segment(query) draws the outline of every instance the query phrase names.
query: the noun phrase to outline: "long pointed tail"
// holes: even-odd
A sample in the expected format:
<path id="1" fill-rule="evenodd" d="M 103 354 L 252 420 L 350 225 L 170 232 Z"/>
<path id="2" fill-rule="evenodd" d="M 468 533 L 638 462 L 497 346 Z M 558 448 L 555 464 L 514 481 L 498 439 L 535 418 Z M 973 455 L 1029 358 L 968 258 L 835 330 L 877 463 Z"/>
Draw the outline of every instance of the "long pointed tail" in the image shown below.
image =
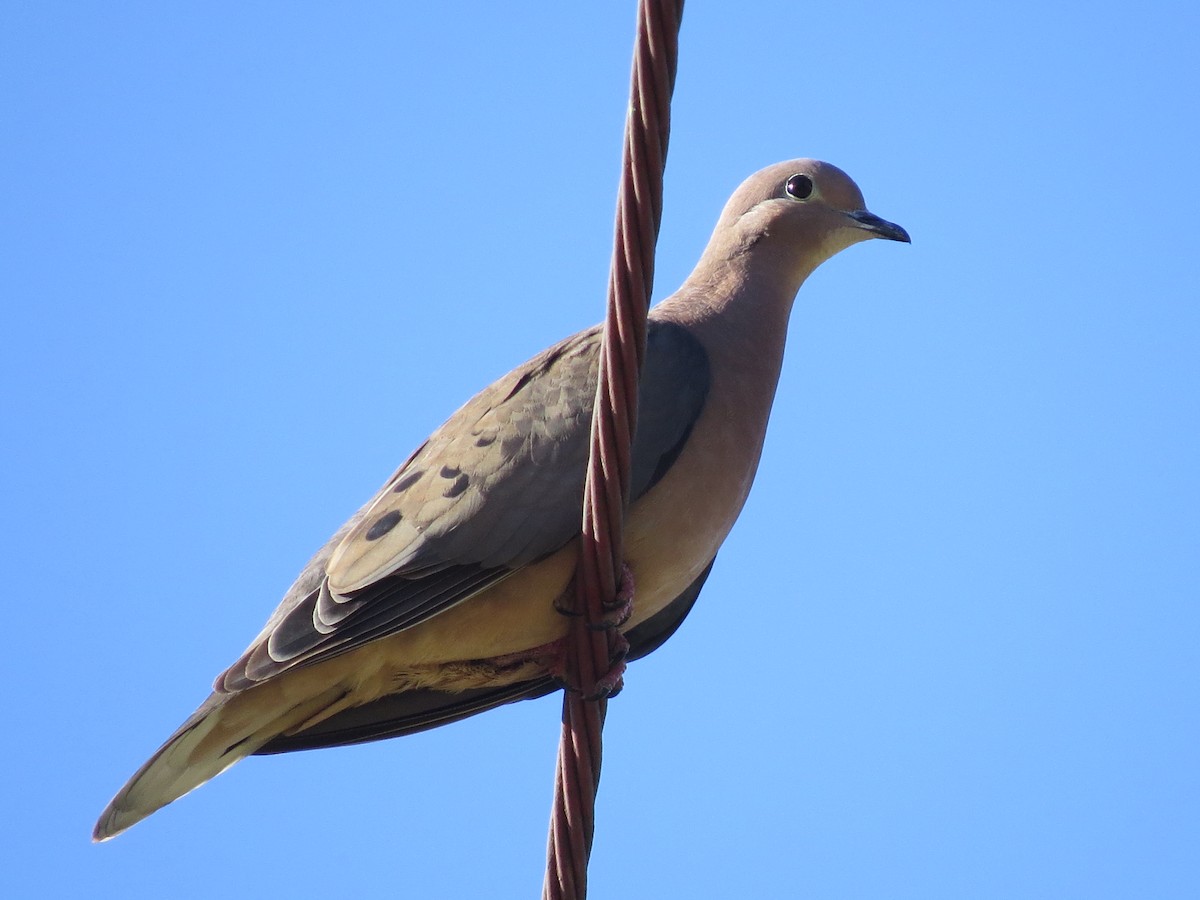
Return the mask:
<path id="1" fill-rule="evenodd" d="M 296 705 L 282 703 L 274 684 L 268 684 L 237 694 L 213 694 L 196 711 L 130 779 L 103 811 L 93 831 L 93 840 L 98 842 L 110 839 L 159 809 L 211 779 L 273 738 L 294 728 L 333 706 L 345 692 L 338 687 Z"/>

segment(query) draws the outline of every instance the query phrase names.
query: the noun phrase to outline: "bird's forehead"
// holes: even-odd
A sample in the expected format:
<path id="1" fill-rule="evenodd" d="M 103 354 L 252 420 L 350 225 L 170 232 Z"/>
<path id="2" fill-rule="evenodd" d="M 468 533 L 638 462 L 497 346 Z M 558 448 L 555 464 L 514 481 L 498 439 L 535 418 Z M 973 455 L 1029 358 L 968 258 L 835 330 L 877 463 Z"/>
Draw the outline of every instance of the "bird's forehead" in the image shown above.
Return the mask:
<path id="1" fill-rule="evenodd" d="M 865 209 L 865 203 L 861 192 L 856 184 L 844 171 L 833 165 L 822 161 L 802 158 L 783 162 L 767 167 L 754 175 L 743 184 L 751 204 L 775 197 L 783 197 L 784 186 L 793 175 L 802 174 L 810 177 L 816 188 L 816 192 L 827 205 L 847 211 Z"/>

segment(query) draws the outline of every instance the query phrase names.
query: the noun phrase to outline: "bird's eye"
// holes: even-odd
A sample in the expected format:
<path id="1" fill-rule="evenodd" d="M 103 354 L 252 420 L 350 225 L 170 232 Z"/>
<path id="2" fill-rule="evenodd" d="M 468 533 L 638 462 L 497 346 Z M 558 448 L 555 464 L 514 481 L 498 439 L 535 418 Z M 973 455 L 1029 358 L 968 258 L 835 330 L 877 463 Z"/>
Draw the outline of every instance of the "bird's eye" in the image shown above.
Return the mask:
<path id="1" fill-rule="evenodd" d="M 814 186 L 812 179 L 808 176 L 803 174 L 795 174 L 788 179 L 785 188 L 787 195 L 797 200 L 807 200 L 812 194 Z"/>

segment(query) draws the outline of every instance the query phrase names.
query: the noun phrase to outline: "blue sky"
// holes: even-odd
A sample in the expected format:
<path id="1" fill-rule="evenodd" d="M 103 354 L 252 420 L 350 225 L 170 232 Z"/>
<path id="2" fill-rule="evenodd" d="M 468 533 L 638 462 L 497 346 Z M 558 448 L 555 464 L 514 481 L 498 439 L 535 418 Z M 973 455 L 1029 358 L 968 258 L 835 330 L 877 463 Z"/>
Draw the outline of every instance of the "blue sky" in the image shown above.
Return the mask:
<path id="1" fill-rule="evenodd" d="M 633 667 L 610 712 L 592 877 L 593 896 L 1015 897 L 1193 897 L 1200 893 L 1200 293 L 1197 289 L 1200 13 L 1195 4 L 814 4 L 692 2 L 685 18 L 655 294 L 665 297 L 690 271 L 728 194 L 752 170 L 795 155 L 826 158 L 854 175 L 874 212 L 907 226 L 915 243 L 856 246 L 820 269 L 800 293 L 767 447 L 754 492 L 694 613 L 667 647 Z M 87 842 L 94 817 L 122 782 L 189 712 L 258 629 L 306 558 L 452 409 L 515 363 L 602 316 L 633 24 L 632 3 L 406 5 L 47 3 L 7 6 L 0 56 L 3 534 L 9 557 L 8 738 L 0 749 L 6 805 L 0 894 L 16 897 L 533 896 L 540 886 L 558 721 L 557 697 L 507 708 L 436 732 L 362 747 L 248 760 L 108 845 Z"/>

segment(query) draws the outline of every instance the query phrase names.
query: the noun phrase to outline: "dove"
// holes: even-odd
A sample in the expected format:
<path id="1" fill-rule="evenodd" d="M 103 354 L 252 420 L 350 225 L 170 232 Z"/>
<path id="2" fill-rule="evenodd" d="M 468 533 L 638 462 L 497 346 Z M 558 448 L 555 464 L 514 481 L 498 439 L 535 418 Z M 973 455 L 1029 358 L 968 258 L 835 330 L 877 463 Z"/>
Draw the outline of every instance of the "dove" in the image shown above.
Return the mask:
<path id="1" fill-rule="evenodd" d="M 357 743 L 409 734 L 561 688 L 561 646 L 569 625 L 559 603 L 573 588 L 602 329 L 594 326 L 556 344 L 499 379 L 461 407 L 404 462 L 375 495 L 311 559 L 248 649 L 216 680 L 212 694 L 119 791 L 95 824 L 94 840 L 107 840 L 246 757 Z M 636 588 L 629 616 L 619 625 L 633 661 L 662 645 L 688 614 L 752 487 L 783 360 L 789 314 L 802 283 L 821 263 L 852 245 L 872 238 L 910 242 L 906 230 L 867 211 L 860 188 L 844 172 L 829 163 L 799 158 L 767 167 L 743 182 L 726 204 L 699 262 L 679 290 L 650 310 L 624 533 L 625 564 Z"/>

